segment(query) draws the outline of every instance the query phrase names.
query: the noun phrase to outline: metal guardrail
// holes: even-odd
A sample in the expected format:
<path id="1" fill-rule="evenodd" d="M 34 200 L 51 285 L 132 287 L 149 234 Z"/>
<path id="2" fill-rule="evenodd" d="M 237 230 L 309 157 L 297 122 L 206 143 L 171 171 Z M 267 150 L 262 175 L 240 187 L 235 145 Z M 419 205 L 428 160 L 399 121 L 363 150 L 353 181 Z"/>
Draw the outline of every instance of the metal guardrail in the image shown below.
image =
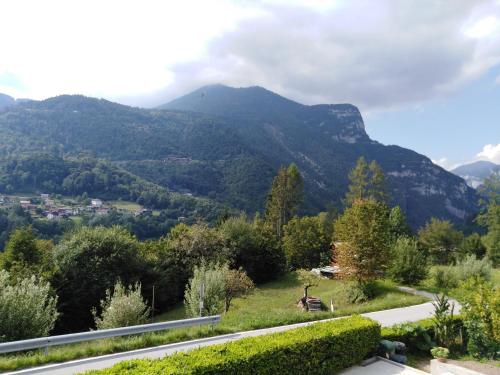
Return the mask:
<path id="1" fill-rule="evenodd" d="M 40 348 L 44 348 L 47 353 L 48 347 L 51 346 L 67 344 L 113 337 L 131 335 L 162 330 L 206 324 L 214 324 L 222 320 L 220 315 L 203 317 L 164 322 L 109 329 L 92 331 L 39 338 L 9 342 L 4 343 L 0 343 L 0 353 L 6 353 Z"/>

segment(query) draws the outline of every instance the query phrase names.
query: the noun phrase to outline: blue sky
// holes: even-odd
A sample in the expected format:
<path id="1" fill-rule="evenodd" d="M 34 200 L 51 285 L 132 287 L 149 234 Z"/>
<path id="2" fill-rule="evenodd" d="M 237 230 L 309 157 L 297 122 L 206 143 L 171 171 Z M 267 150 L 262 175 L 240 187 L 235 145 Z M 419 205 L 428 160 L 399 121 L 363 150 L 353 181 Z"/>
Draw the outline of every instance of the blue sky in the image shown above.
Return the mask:
<path id="1" fill-rule="evenodd" d="M 426 155 L 446 168 L 476 160 L 478 155 L 486 144 L 496 145 L 500 143 L 500 83 L 495 81 L 500 74 L 500 68 L 495 67 L 478 79 L 462 87 L 456 92 L 444 97 L 431 100 L 412 107 L 398 110 L 378 112 L 365 116 L 365 123 L 367 131 L 371 137 L 385 144 L 394 144 L 409 148 Z M 492 156 L 492 161 L 499 162 L 498 156 Z"/>
<path id="2" fill-rule="evenodd" d="M 500 77 L 500 0 L 460 0 L 446 1 L 424 0 L 145 0 L 3 0 L 0 15 L 0 92 L 19 98 L 41 99 L 62 94 L 80 94 L 107 99 L 134 106 L 153 107 L 208 84 L 220 83 L 237 87 L 258 85 L 305 104 L 334 103 L 352 103 L 361 109 L 370 136 L 386 144 L 398 144 L 425 154 L 446 168 L 462 163 L 482 159 L 500 163 L 499 99 Z"/>

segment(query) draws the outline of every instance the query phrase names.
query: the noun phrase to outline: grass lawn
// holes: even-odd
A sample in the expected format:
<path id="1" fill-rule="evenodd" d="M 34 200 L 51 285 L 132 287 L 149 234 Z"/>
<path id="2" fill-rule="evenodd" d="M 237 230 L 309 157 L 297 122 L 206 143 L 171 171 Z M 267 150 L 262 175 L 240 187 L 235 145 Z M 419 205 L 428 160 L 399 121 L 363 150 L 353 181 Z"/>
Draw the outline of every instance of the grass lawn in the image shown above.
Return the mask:
<path id="1" fill-rule="evenodd" d="M 109 201 L 109 204 L 115 207 L 115 208 L 134 212 L 139 210 L 143 207 L 142 206 L 134 202 L 115 200 L 117 201 Z"/>
<path id="2" fill-rule="evenodd" d="M 213 327 L 200 327 L 182 328 L 163 332 L 94 341 L 50 348 L 47 357 L 41 351 L 34 351 L 26 354 L 8 355 L 0 355 L 0 371 L 11 370 L 53 362 L 59 362 L 75 359 L 182 341 L 228 333 L 307 321 L 323 319 L 352 314 L 418 304 L 427 301 L 423 297 L 406 294 L 398 291 L 393 283 L 386 281 L 378 281 L 376 298 L 368 303 L 353 305 L 343 301 L 343 291 L 345 287 L 345 282 L 321 279 L 318 286 L 310 288 L 310 294 L 320 298 L 328 307 L 332 298 L 336 309 L 334 313 L 326 311 L 314 313 L 303 312 L 295 305 L 302 294 L 302 289 L 294 273 L 290 274 L 277 281 L 262 285 L 251 294 L 243 298 L 236 298 L 228 313 L 223 316 L 221 323 Z M 172 310 L 156 317 L 154 321 L 163 321 L 181 319 L 186 316 L 182 304 Z"/>
<path id="3" fill-rule="evenodd" d="M 394 283 L 385 280 L 377 282 L 377 297 L 372 301 L 361 304 L 350 304 L 345 301 L 344 295 L 345 283 L 335 280 L 321 279 L 318 287 L 311 287 L 308 294 L 320 298 L 329 310 L 331 298 L 336 309 L 334 313 L 327 311 L 308 313 L 303 312 L 295 306 L 304 292 L 294 273 L 287 275 L 281 279 L 261 286 L 251 294 L 243 298 L 238 298 L 234 300 L 228 313 L 224 315 L 217 327 L 234 331 L 241 331 L 322 319 L 353 314 L 387 309 L 421 303 L 427 301 L 423 297 L 406 294 L 396 290 Z M 184 307 L 181 303 L 177 308 L 158 316 L 155 320 L 160 321 L 186 318 Z"/>

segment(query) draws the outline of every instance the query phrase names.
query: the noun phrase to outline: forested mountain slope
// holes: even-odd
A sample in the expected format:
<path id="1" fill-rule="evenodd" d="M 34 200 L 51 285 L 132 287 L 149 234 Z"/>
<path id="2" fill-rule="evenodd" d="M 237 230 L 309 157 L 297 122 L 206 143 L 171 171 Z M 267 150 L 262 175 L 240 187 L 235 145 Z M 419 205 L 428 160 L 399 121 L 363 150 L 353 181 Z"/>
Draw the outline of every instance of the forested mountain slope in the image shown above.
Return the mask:
<path id="1" fill-rule="evenodd" d="M 41 101 L 23 102 L 0 110 L 0 158 L 4 164 L 0 171 L 0 181 L 8 181 L 10 171 L 5 165 L 41 153 L 72 162 L 87 157 L 99 159 L 101 163 L 110 163 L 119 171 L 127 170 L 137 179 L 174 191 L 201 196 L 241 209 L 255 211 L 263 208 L 272 177 L 280 166 L 295 162 L 305 177 L 306 197 L 303 212 L 312 212 L 325 209 L 329 203 L 340 205 L 348 184 L 347 174 L 361 155 L 379 162 L 388 176 L 393 203 L 400 204 L 408 214 L 410 223 L 416 227 L 432 216 L 461 221 L 475 209 L 475 194 L 460 178 L 433 164 L 429 159 L 410 150 L 395 146 L 385 146 L 371 140 L 364 130 L 363 120 L 357 108 L 349 104 L 304 106 L 259 87 L 237 89 L 216 85 L 203 88 L 157 109 L 141 109 L 83 96 L 61 96 Z"/>

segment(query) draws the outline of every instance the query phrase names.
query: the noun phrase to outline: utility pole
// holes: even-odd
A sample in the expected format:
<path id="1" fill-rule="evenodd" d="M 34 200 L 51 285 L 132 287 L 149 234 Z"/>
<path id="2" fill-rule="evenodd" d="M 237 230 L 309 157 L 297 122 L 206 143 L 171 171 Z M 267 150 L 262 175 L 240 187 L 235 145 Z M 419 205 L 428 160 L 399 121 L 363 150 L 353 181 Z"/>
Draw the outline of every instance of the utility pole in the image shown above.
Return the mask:
<path id="1" fill-rule="evenodd" d="M 203 315 L 204 304 L 205 288 L 205 284 L 203 281 L 200 286 L 200 292 L 199 309 L 199 316 L 202 317 Z"/>
<path id="2" fill-rule="evenodd" d="M 155 287 L 153 284 L 152 291 L 152 300 L 151 317 L 151 322 L 153 322 L 154 318 L 154 313 L 155 297 Z"/>

